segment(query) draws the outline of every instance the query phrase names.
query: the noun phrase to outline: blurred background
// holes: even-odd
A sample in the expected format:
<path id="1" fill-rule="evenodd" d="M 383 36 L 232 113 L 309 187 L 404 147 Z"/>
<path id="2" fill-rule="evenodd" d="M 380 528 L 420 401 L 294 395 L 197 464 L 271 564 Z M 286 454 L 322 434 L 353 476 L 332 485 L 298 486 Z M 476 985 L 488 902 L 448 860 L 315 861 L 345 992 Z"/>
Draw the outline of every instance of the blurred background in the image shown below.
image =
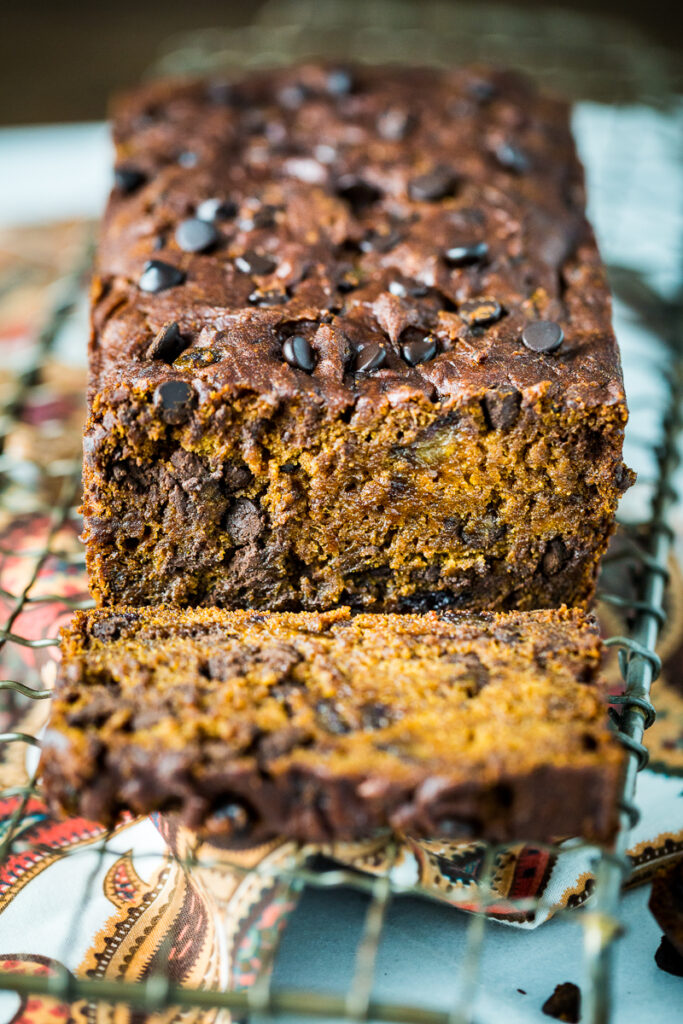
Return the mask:
<path id="1" fill-rule="evenodd" d="M 169 42 L 189 32 L 212 27 L 235 28 L 260 16 L 266 0 L 118 0 L 114 3 L 68 1 L 46 3 L 35 0 L 2 0 L 0 18 L 0 125 L 101 119 L 106 113 L 108 96 L 115 90 L 136 83 L 152 64 L 169 50 Z M 680 63 L 683 35 L 683 5 L 680 0 L 659 0 L 651 4 L 636 0 L 564 0 L 560 5 L 541 0 L 487 4 L 453 2 L 449 6 L 462 9 L 469 29 L 479 9 L 484 30 L 505 35 L 510 21 L 522 15 L 530 22 L 568 14 L 597 16 L 612 21 L 611 36 L 622 40 L 625 46 L 644 46 L 655 52 L 661 49 L 672 62 Z M 569 31 L 579 33 L 579 20 L 567 20 Z M 271 19 L 280 5 L 271 1 L 266 8 Z M 420 0 L 413 0 L 413 6 L 420 8 Z"/>

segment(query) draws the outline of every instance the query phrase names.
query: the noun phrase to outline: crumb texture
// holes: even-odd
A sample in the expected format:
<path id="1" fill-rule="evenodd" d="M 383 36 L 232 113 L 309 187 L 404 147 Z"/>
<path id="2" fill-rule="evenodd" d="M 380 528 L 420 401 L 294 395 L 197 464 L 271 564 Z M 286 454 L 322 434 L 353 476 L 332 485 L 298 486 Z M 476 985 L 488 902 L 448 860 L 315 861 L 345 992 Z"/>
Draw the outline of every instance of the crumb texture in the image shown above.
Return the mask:
<path id="1" fill-rule="evenodd" d="M 623 754 L 607 728 L 600 667 L 601 646 L 594 620 L 575 610 L 501 614 L 352 615 L 347 608 L 324 614 L 126 608 L 77 613 L 63 640 L 63 657 L 41 769 L 52 800 L 67 810 L 111 823 L 123 808 L 142 815 L 158 810 L 177 813 L 188 826 L 227 841 L 252 841 L 277 834 L 313 841 L 357 838 L 385 828 L 425 836 L 482 836 L 496 840 L 531 838 L 541 841 L 571 833 L 605 841 L 613 834 Z"/>

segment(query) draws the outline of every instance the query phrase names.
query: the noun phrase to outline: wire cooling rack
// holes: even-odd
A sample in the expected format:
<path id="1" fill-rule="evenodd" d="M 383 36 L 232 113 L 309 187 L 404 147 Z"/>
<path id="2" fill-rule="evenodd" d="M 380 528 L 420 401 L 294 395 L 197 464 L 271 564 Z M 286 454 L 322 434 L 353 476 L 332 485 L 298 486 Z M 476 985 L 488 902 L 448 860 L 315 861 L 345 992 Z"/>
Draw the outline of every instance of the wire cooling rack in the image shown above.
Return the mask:
<path id="1" fill-rule="evenodd" d="M 672 482 L 679 461 L 677 445 L 683 399 L 683 355 L 680 342 L 681 309 L 669 288 L 669 304 L 651 284 L 680 253 L 674 249 L 653 267 L 641 253 L 640 268 L 615 267 L 614 280 L 631 314 L 648 323 L 651 331 L 625 355 L 633 361 L 646 361 L 656 382 L 655 396 L 631 386 L 632 425 L 627 435 L 627 460 L 642 471 L 629 503 L 630 517 L 620 528 L 620 543 L 607 559 L 601 585 L 601 601 L 624 610 L 628 628 L 606 642 L 618 649 L 624 692 L 610 701 L 614 727 L 628 754 L 618 837 L 611 850 L 595 850 L 596 891 L 590 905 L 576 914 L 582 927 L 585 966 L 582 1021 L 605 1024 L 611 1015 L 614 949 L 619 933 L 619 896 L 631 866 L 626 854 L 629 832 L 639 814 L 634 801 L 637 773 L 648 762 L 643 734 L 655 718 L 649 690 L 661 667 L 655 644 L 666 617 L 666 593 L 673 533 L 668 519 L 676 498 Z M 296 851 L 276 869 L 285 889 L 351 887 L 369 896 L 362 935 L 355 951 L 355 969 L 350 987 L 343 993 L 283 990 L 272 985 L 272 967 L 278 947 L 274 944 L 248 989 L 183 987 L 164 973 L 154 973 L 139 983 L 78 976 L 63 968 L 49 975 L 0 974 L 0 988 L 26 995 L 49 995 L 68 1005 L 81 1000 L 92 1006 L 125 1004 L 136 1009 L 135 1021 L 166 1009 L 164 1020 L 181 1019 L 188 1008 L 215 1010 L 219 1019 L 247 1020 L 254 1016 L 288 1014 L 295 1020 L 368 1020 L 417 1024 L 460 1024 L 502 1020 L 475 1008 L 484 940 L 485 913 L 493 900 L 492 878 L 499 849 L 491 845 L 485 855 L 486 868 L 468 926 L 465 950 L 454 979 L 452 1003 L 446 1011 L 373 999 L 375 969 L 388 909 L 394 896 L 416 893 L 414 886 L 400 883 L 391 871 L 391 856 L 386 857 L 386 870 L 374 877 L 331 865 L 312 865 Z M 35 652 L 57 643 L 53 637 L 31 639 L 16 628 L 27 612 L 59 602 L 65 608 L 88 606 L 87 596 L 45 593 L 37 584 L 42 569 L 57 556 L 82 568 L 82 553 L 72 540 L 78 528 L 79 458 L 54 461 L 16 456 L 11 440 L 42 384 L 46 361 L 70 326 L 81 298 L 89 255 L 66 280 L 43 330 L 33 340 L 23 368 L 3 395 L 0 413 L 0 524 L 3 536 L 12 537 L 12 523 L 31 515 L 43 522 L 41 541 L 32 549 L 0 549 L 23 563 L 14 588 L 0 591 L 5 614 L 0 627 L 0 651 L 12 667 L 11 649 L 19 647 Z M 0 749 L 40 747 L 38 733 L 14 729 L 11 722 L 26 720 L 26 707 L 50 698 L 50 687 L 38 688 L 35 675 L 0 679 L 0 711 L 8 725 L 0 735 Z M 17 840 L 19 825 L 32 796 L 41 792 L 34 758 L 30 780 L 0 793 L 20 798 L 0 838 L 0 865 Z M 600 233 L 607 259 L 618 263 L 623 255 L 623 240 L 609 222 Z M 217 863 L 192 851 L 176 860 L 184 872 L 216 868 Z M 628 167 L 606 161 L 600 172 L 611 177 L 618 171 L 621 190 L 616 206 L 628 197 Z M 522 914 L 538 908 L 535 900 L 508 900 L 508 906 Z M 79 898 L 73 901 L 74 929 L 88 897 L 89 880 Z M 203 37 L 200 64 L 213 67 L 216 55 Z M 635 586 L 626 594 L 616 567 L 626 565 Z M 370 4 L 366 17 L 386 18 L 387 4 Z M 285 5 L 299 18 L 298 33 L 309 5 Z M 100 860 L 106 848 L 106 835 L 98 846 Z M 187 47 L 197 61 L 197 40 Z M 287 52 L 298 50 L 290 33 Z M 71 849 L 64 856 L 81 856 L 83 849 Z"/>

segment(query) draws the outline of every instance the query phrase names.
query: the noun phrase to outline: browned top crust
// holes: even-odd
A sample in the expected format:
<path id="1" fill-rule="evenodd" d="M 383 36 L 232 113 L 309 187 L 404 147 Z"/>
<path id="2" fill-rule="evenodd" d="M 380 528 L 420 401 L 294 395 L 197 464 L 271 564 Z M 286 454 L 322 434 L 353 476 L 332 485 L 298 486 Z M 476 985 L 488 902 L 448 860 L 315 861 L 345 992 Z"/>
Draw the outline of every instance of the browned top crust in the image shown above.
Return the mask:
<path id="1" fill-rule="evenodd" d="M 449 407 L 500 385 L 511 385 L 532 397 L 547 391 L 569 408 L 624 402 L 619 357 L 611 326 L 609 294 L 593 235 L 584 215 L 584 190 L 564 102 L 539 96 L 528 81 L 504 71 L 363 68 L 339 69 L 309 65 L 252 75 L 235 85 L 220 81 L 158 82 L 119 102 L 114 123 L 118 176 L 105 218 L 93 292 L 92 385 L 113 395 L 118 385 L 146 390 L 170 379 L 189 383 L 200 401 L 212 393 L 256 392 L 272 403 L 296 397 L 326 417 L 387 402 L 395 405 L 421 396 Z M 183 251 L 176 237 L 178 226 L 212 198 L 224 203 L 206 251 Z M 556 351 L 539 355 L 521 343 L 525 324 L 540 319 L 558 322 L 565 339 Z M 150 294 L 138 284 L 150 259 L 180 269 L 183 282 Z M 308 341 L 312 372 L 284 360 L 283 345 L 296 334 Z M 436 343 L 437 355 L 428 348 L 413 350 L 423 361 L 411 366 L 403 347 L 426 338 Z M 180 337 L 168 344 L 154 341 L 161 328 L 176 322 Z M 357 370 L 372 357 L 371 342 L 386 352 L 382 366 Z"/>

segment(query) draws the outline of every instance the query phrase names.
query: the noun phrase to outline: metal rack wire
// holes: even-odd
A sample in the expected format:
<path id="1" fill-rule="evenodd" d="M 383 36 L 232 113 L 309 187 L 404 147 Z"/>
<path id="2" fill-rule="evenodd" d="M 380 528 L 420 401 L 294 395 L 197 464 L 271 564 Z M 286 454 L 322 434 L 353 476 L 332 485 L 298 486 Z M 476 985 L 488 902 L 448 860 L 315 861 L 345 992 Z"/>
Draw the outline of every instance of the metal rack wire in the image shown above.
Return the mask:
<path id="1" fill-rule="evenodd" d="M 655 475 L 640 485 L 650 489 L 646 519 L 621 528 L 628 541 L 615 557 L 636 567 L 638 584 L 633 596 L 609 591 L 609 579 L 603 583 L 602 600 L 628 606 L 630 628 L 606 641 L 617 648 L 625 692 L 612 700 L 612 714 L 618 735 L 628 754 L 618 837 L 613 850 L 595 850 L 596 893 L 590 908 L 580 912 L 585 962 L 583 1021 L 604 1024 L 610 1019 L 613 953 L 619 933 L 619 896 L 631 864 L 626 856 L 629 832 L 638 814 L 634 801 L 637 773 L 648 761 L 643 735 L 655 718 L 649 690 L 661 667 L 655 646 L 666 617 L 666 590 L 672 533 L 668 517 L 676 498 L 671 481 L 679 460 L 677 443 L 683 405 L 683 354 L 680 343 L 681 317 L 671 306 L 662 348 L 661 382 L 667 396 L 660 421 L 642 443 L 655 452 Z M 146 1015 L 174 1007 L 180 1016 L 185 1008 L 229 1011 L 235 1020 L 247 1020 L 252 1015 L 292 1014 L 301 1019 L 371 1020 L 412 1024 L 452 1024 L 499 1019 L 485 1016 L 475 1006 L 484 937 L 485 912 L 494 900 L 492 878 L 499 849 L 491 845 L 486 852 L 486 868 L 478 896 L 478 913 L 472 914 L 449 1011 L 373 999 L 375 968 L 389 906 L 394 897 L 418 892 L 412 884 L 401 884 L 391 873 L 391 855 L 383 872 L 373 877 L 333 865 L 315 867 L 293 846 L 287 863 L 274 869 L 262 864 L 258 871 L 276 870 L 284 889 L 351 887 L 369 896 L 363 931 L 356 949 L 353 980 L 345 993 L 282 990 L 273 986 L 272 966 L 278 949 L 275 942 L 252 985 L 246 990 L 186 987 L 157 972 L 140 983 L 76 976 L 65 968 L 44 976 L 0 974 L 0 990 L 53 997 L 64 1003 L 125 1003 Z M 22 585 L 14 592 L 4 590 L 0 596 L 6 610 L 0 629 L 0 654 L 18 644 L 35 650 L 56 644 L 54 637 L 27 639 L 14 627 L 29 606 L 57 601 L 70 608 L 87 605 L 83 598 L 36 593 L 37 574 L 58 549 L 62 526 L 75 521 L 80 469 L 77 459 L 52 468 L 34 467 L 39 477 L 47 475 L 58 484 L 58 498 L 47 504 L 35 475 L 26 483 L 21 462 L 3 449 L 41 379 L 43 364 L 73 312 L 83 286 L 82 265 L 67 281 L 43 331 L 36 337 L 28 367 L 19 375 L 0 412 L 0 517 L 10 520 L 18 504 L 22 511 L 47 514 L 43 543 L 37 548 L 11 553 L 26 562 Z M 8 715 L 20 716 L 31 703 L 49 700 L 50 690 L 19 678 L 0 679 L 0 698 Z M 20 797 L 0 842 L 0 866 L 14 842 L 29 800 L 40 790 L 35 766 L 27 783 L 0 793 Z M 17 745 L 40 747 L 38 735 L 10 727 L 0 735 L 0 750 Z M 195 850 L 175 859 L 184 873 L 218 866 Z M 78 916 L 110 837 L 103 834 L 97 847 L 98 859 L 73 914 Z M 509 900 L 510 906 L 522 913 L 538 908 L 534 900 Z M 64 850 L 64 856 L 78 856 L 83 850 Z M 68 551 L 68 558 L 81 559 L 80 553 Z"/>

